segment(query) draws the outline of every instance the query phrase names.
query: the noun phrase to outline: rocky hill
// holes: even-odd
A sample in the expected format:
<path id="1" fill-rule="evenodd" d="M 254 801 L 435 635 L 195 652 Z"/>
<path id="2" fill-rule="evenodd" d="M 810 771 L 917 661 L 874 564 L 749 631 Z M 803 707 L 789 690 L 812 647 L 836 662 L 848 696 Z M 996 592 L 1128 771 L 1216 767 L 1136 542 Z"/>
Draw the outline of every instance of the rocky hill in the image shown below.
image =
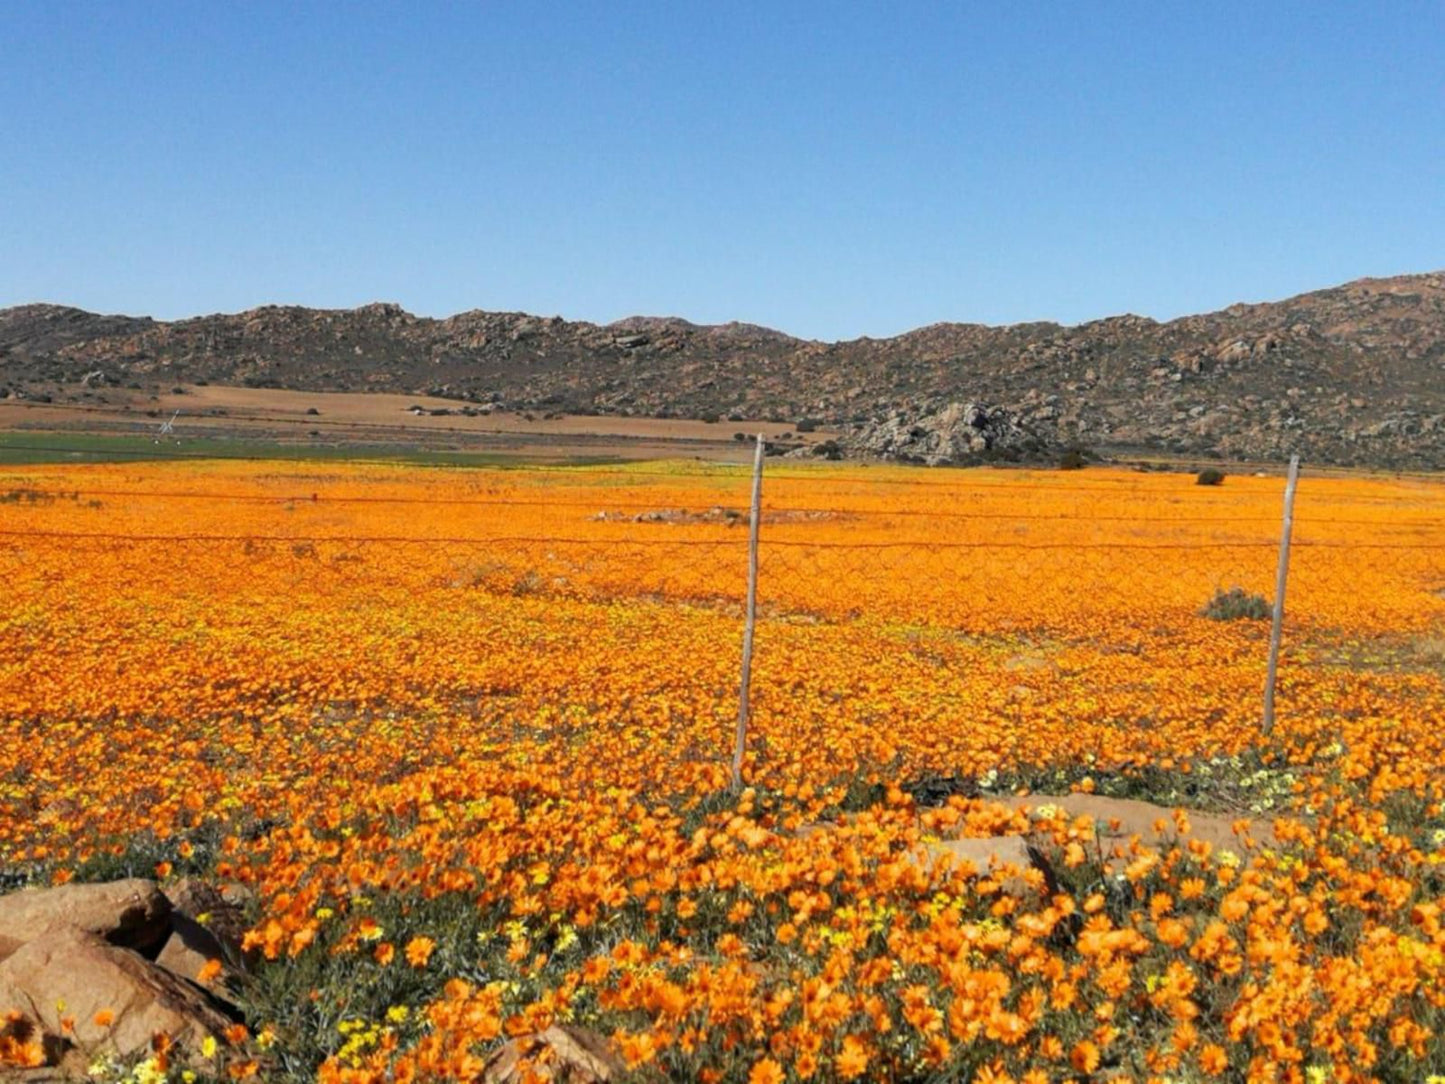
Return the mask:
<path id="1" fill-rule="evenodd" d="M 467 312 L 444 319 L 418 318 L 389 303 L 339 311 L 276 307 L 166 322 L 36 304 L 0 310 L 0 395 L 76 397 L 108 384 L 216 383 L 318 390 L 374 390 L 436 394 L 517 409 L 652 416 L 765 418 L 863 431 L 885 419 L 935 415 L 953 402 L 987 404 L 1045 444 L 1272 461 L 1296 450 L 1315 462 L 1396 467 L 1445 467 L 1445 272 L 1358 281 L 1274 303 L 1246 304 L 1162 323 L 1129 314 L 1070 327 L 1049 323 L 1011 325 L 935 324 L 892 338 L 816 343 L 748 324 L 700 326 L 675 318 L 632 318 L 606 326 L 517 313 Z"/>

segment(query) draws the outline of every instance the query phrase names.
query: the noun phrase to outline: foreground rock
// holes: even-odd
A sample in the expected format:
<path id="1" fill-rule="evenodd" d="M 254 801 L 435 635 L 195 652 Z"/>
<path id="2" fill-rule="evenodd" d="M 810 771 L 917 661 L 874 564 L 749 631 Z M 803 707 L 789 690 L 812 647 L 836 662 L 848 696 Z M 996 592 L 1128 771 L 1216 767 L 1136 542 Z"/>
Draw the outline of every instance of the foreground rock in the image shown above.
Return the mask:
<path id="1" fill-rule="evenodd" d="M 90 1059 L 100 1053 L 126 1058 L 147 1053 L 156 1035 L 165 1034 L 182 1053 L 195 1050 L 207 1037 L 219 1038 L 241 1015 L 223 996 L 243 961 L 240 944 L 245 922 L 236 896 L 197 880 L 181 880 L 164 893 L 151 880 L 133 880 L 21 890 L 0 898 L 0 1058 L 12 1074 L 25 1064 L 26 1081 L 83 1076 Z"/>
<path id="2" fill-rule="evenodd" d="M 232 1021 L 197 987 L 130 950 L 119 948 L 83 929 L 52 929 L 19 949 L 0 965 L 0 1006 L 19 1012 L 50 1037 L 68 1036 L 83 1050 L 128 1055 L 148 1050 L 153 1036 L 164 1033 L 182 1047 L 195 1050 L 206 1036 L 220 1038 Z"/>
<path id="3" fill-rule="evenodd" d="M 561 1025 L 554 1025 L 535 1035 L 511 1040 L 494 1052 L 483 1067 L 482 1084 L 520 1084 L 524 1081 L 541 1081 L 559 1084 L 601 1084 L 622 1078 L 626 1067 L 601 1036 L 581 1028 Z"/>
<path id="4" fill-rule="evenodd" d="M 172 904 L 153 882 L 142 879 L 129 879 L 106 883 L 66 885 L 52 888 L 23 890 L 0 897 L 0 957 L 26 943 L 55 928 L 72 928 L 99 936 L 111 944 L 150 954 L 159 950 L 169 933 Z"/>

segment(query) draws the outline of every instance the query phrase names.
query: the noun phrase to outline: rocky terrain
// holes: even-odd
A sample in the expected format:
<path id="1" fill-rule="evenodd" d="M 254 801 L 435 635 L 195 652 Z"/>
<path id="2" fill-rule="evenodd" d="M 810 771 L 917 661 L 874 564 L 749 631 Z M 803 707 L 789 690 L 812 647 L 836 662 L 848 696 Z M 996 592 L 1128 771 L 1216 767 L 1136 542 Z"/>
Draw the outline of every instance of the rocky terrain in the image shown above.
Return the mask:
<path id="1" fill-rule="evenodd" d="M 1032 461 L 1056 456 L 1060 450 L 1019 422 L 1017 414 L 1001 407 L 954 401 L 937 405 L 909 403 L 855 427 L 836 443 L 840 452 L 857 457 L 871 457 L 936 466 L 994 461 Z M 793 454 L 812 456 L 827 455 L 832 448 L 804 448 Z"/>
<path id="2" fill-rule="evenodd" d="M 1355 282 L 1273 303 L 1247 304 L 1162 323 L 1129 314 L 1075 326 L 936 324 L 890 338 L 816 343 L 748 324 L 701 326 L 670 318 L 633 318 L 606 326 L 512 313 L 469 312 L 439 320 L 412 316 L 393 304 L 372 304 L 351 311 L 275 307 L 168 322 L 35 304 L 0 311 L 0 395 L 103 402 L 108 387 L 209 383 L 322 391 L 377 391 L 439 395 L 496 409 L 680 418 L 760 418 L 853 434 L 829 448 L 929 461 L 983 458 L 978 447 L 954 457 L 954 437 L 927 437 L 929 417 L 982 409 L 992 419 L 985 428 L 1006 435 L 982 450 L 1080 447 L 1103 453 L 1131 452 L 1274 461 L 1295 450 L 1318 464 L 1435 468 L 1445 459 L 1445 272 Z"/>

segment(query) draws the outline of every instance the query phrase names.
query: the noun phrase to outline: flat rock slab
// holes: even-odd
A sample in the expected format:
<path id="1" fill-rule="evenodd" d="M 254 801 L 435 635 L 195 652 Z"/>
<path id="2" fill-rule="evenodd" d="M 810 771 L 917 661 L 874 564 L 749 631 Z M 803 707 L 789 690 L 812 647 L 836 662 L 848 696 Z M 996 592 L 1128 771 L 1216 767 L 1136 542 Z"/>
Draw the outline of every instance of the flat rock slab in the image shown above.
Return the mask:
<path id="1" fill-rule="evenodd" d="M 77 928 L 52 929 L 24 945 L 0 964 L 0 1016 L 16 1010 L 50 1036 L 67 1035 L 64 1020 L 73 1021 L 73 1042 L 85 1049 L 109 1050 L 124 1057 L 149 1050 L 153 1035 L 164 1032 L 183 1048 L 194 1050 L 208 1034 L 219 1038 L 232 1021 L 216 1007 L 202 990 L 129 950 L 116 947 L 95 934 Z M 108 1024 L 97 1023 L 96 1016 L 103 1011 L 112 1015 Z"/>
<path id="2" fill-rule="evenodd" d="M 5 944 L 23 944 L 34 940 L 53 928 L 69 927 L 97 935 L 112 944 L 152 954 L 164 943 L 170 928 L 171 903 L 150 880 L 135 878 L 105 883 L 67 885 L 40 889 L 25 889 L 0 897 L 0 953 L 5 952 Z"/>
<path id="3" fill-rule="evenodd" d="M 1136 834 L 1145 846 L 1169 846 L 1192 839 L 1208 843 L 1214 852 L 1229 852 L 1241 857 L 1246 850 L 1243 838 L 1234 831 L 1234 825 L 1243 821 L 1245 836 L 1260 845 L 1275 841 L 1272 826 L 1263 821 L 1185 810 L 1189 830 L 1187 834 L 1180 834 L 1173 809 L 1148 802 L 1081 793 L 1059 795 L 1037 794 L 991 798 L 1013 809 L 1030 811 L 1035 816 L 1042 809 L 1053 808 L 1065 811 L 1071 820 L 1085 815 L 1092 818 L 1100 838 L 1108 842 L 1126 842 Z"/>
<path id="4" fill-rule="evenodd" d="M 977 877 L 984 877 L 1007 868 L 1014 871 L 1003 879 L 1003 889 L 1011 895 L 1022 896 L 1033 890 L 1023 875 L 1034 868 L 1044 875 L 1045 884 L 1052 883 L 1052 873 L 1023 836 L 1010 836 L 951 839 L 926 842 L 911 852 L 910 858 L 927 870 L 932 870 L 946 863 L 962 871 L 971 870 Z"/>

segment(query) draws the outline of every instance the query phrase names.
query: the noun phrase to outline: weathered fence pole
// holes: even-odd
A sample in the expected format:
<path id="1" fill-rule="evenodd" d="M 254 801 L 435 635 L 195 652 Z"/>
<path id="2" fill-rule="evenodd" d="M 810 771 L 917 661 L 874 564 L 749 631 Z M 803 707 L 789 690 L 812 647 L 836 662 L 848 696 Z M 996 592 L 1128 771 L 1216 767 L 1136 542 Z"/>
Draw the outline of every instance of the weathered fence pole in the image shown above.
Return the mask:
<path id="1" fill-rule="evenodd" d="M 1293 505 L 1298 477 L 1299 457 L 1296 453 L 1290 459 L 1284 496 L 1283 521 L 1278 562 L 1267 670 L 1262 730 L 1266 736 L 1272 732 L 1275 721 L 1275 700 L 1279 652 L 1281 645 L 1284 608 L 1293 517 Z"/>
<path id="2" fill-rule="evenodd" d="M 731 774 L 733 790 L 740 790 L 742 785 L 742 769 L 749 716 L 750 679 L 756 615 L 756 604 L 759 558 L 759 536 L 762 476 L 765 447 L 764 435 L 759 434 L 756 441 L 749 525 L 749 550 L 747 591 L 742 653 L 738 718 Z"/>

